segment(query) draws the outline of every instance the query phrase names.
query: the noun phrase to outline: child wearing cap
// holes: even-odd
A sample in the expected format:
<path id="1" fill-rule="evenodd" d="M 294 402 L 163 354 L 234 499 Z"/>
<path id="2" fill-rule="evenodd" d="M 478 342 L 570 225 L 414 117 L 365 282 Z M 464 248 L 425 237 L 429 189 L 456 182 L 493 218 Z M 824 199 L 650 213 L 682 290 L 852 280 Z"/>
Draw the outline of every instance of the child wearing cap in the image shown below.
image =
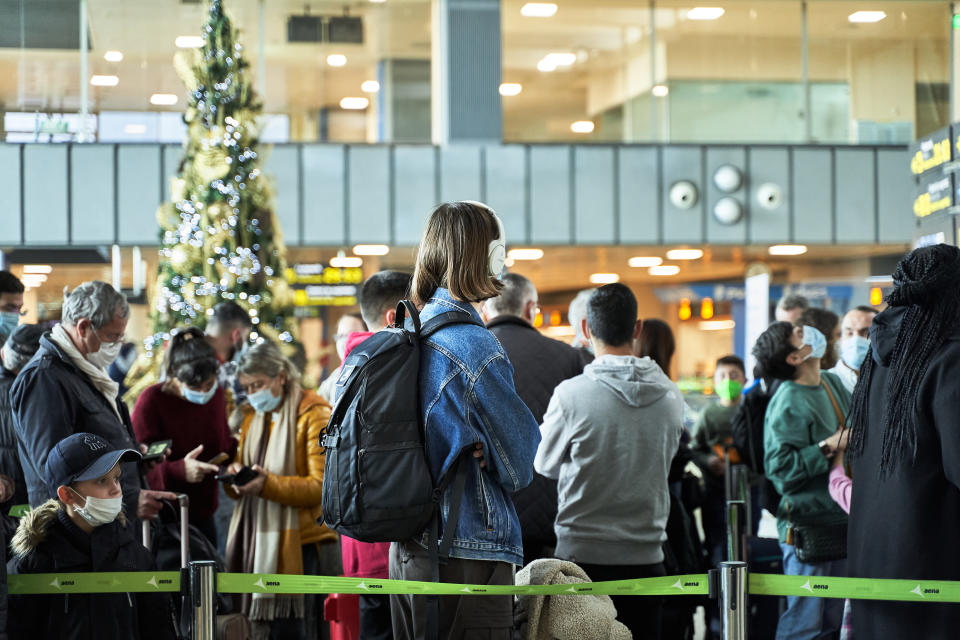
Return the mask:
<path id="1" fill-rule="evenodd" d="M 137 532 L 122 512 L 121 463 L 140 460 L 140 452 L 112 449 L 104 439 L 89 433 L 76 433 L 59 442 L 50 452 L 45 467 L 45 481 L 57 496 L 36 508 L 23 517 L 12 541 L 11 574 L 147 571 L 154 569 L 153 558 L 136 538 Z M 46 638 L 82 638 L 171 640 L 175 638 L 170 597 L 162 593 L 108 593 L 104 594 L 67 594 L 11 596 L 8 634 L 11 640 Z"/>

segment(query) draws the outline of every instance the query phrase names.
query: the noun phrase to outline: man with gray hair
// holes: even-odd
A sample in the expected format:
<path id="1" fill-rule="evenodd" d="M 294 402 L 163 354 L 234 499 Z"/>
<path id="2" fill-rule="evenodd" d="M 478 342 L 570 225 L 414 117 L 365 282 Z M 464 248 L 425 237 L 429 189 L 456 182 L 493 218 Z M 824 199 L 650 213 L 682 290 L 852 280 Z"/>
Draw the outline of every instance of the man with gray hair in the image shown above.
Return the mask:
<path id="1" fill-rule="evenodd" d="M 581 374 L 585 365 L 579 350 L 541 334 L 534 328 L 534 321 L 539 311 L 537 290 L 530 280 L 516 273 L 508 273 L 502 277 L 503 287 L 499 295 L 484 302 L 484 315 L 488 328 L 500 341 L 513 367 L 513 374 L 516 391 L 537 420 L 541 422 L 555 388 L 560 382 Z M 513 499 L 521 525 L 525 565 L 538 558 L 550 557 L 556 544 L 554 525 L 557 509 L 557 482 L 534 473 L 534 478 L 529 486 L 514 494 Z"/>
<path id="2" fill-rule="evenodd" d="M 56 487 L 48 487 L 44 480 L 44 468 L 48 454 L 57 443 L 74 433 L 85 432 L 100 436 L 115 449 L 137 448 L 129 413 L 118 394 L 118 385 L 108 375 L 106 369 L 117 355 L 123 343 L 129 315 L 129 307 L 124 296 L 102 281 L 84 282 L 64 297 L 61 322 L 41 337 L 38 351 L 16 378 L 10 392 L 21 462 L 27 486 L 29 502 L 34 507 L 55 496 Z M 176 499 L 176 494 L 147 489 L 137 462 L 124 463 L 121 481 L 124 506 L 128 517 L 151 518 L 159 511 L 162 499 Z"/>
<path id="3" fill-rule="evenodd" d="M 593 360 L 592 346 L 589 340 L 584 334 L 582 328 L 582 322 L 586 317 L 587 307 L 587 303 L 594 289 L 587 289 L 579 292 L 571 302 L 568 309 L 568 320 L 575 333 L 571 345 L 579 351 L 583 360 L 585 365 Z"/>
<path id="4" fill-rule="evenodd" d="M 786 295 L 779 300 L 775 310 L 775 317 L 776 321 L 783 321 L 795 324 L 799 321 L 801 316 L 809 307 L 809 301 L 803 296 L 795 294 Z"/>

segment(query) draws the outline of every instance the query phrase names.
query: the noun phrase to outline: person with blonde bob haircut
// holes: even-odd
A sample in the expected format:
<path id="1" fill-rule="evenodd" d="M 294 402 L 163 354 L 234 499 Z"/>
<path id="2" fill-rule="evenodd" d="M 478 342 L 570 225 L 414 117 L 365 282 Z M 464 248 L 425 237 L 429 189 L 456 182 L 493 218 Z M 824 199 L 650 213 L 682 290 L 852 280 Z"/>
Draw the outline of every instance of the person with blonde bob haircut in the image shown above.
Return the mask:
<path id="1" fill-rule="evenodd" d="M 442 204 L 432 212 L 419 247 L 411 292 L 423 323 L 446 312 L 458 312 L 473 321 L 445 326 L 421 342 L 419 386 L 428 464 L 435 484 L 462 461 L 466 466 L 466 478 L 458 520 L 447 523 L 453 491 L 448 485 L 441 499 L 441 527 L 456 527 L 449 560 L 438 569 L 440 582 L 512 585 L 514 565 L 523 564 L 521 531 L 511 494 L 532 482 L 533 462 L 540 439 L 538 424 L 514 389 L 512 366 L 499 342 L 483 325 L 478 312 L 481 301 L 498 295 L 505 256 L 505 238 L 501 221 L 488 206 L 473 201 Z M 481 637 L 496 640 L 512 638 L 512 598 L 508 596 L 444 596 L 435 622 L 441 638 Z M 427 549 L 427 535 L 390 544 L 389 574 L 392 579 L 428 581 L 435 578 Z M 394 637 L 399 640 L 426 637 L 428 602 L 426 596 L 390 595 Z"/>
<path id="2" fill-rule="evenodd" d="M 238 500 L 230 524 L 227 549 L 227 563 L 231 571 L 247 573 L 310 575 L 337 575 L 339 571 L 339 553 L 336 534 L 320 523 L 324 459 L 319 444 L 320 435 L 329 420 L 332 407 L 315 392 L 300 388 L 300 373 L 275 343 L 263 340 L 244 353 L 238 364 L 238 380 L 247 394 L 239 436 L 237 457 L 226 472 L 235 476 L 235 483 L 227 485 L 227 495 Z M 319 638 L 320 600 L 316 595 L 282 595 L 255 593 L 242 597 L 242 610 L 254 624 L 255 638 Z"/>

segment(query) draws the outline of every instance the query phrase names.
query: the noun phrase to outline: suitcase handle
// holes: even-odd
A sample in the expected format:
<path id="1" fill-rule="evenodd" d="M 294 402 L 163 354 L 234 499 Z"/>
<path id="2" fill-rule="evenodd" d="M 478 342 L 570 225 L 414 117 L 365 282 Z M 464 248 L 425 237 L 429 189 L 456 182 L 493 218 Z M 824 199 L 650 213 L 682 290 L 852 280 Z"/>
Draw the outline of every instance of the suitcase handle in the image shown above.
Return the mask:
<path id="1" fill-rule="evenodd" d="M 189 503 L 189 497 L 185 494 L 178 494 L 177 498 L 180 508 L 180 533 L 181 555 L 181 568 L 187 568 L 189 561 L 189 521 L 188 517 Z"/>

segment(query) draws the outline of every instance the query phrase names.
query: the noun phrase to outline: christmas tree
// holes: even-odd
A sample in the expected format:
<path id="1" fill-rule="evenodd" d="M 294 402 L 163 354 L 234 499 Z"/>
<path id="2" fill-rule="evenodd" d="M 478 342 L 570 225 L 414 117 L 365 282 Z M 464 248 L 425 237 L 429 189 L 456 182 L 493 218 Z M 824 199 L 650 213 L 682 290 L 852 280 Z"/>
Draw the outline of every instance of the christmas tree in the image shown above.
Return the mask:
<path id="1" fill-rule="evenodd" d="M 151 302 L 152 335 L 144 341 L 145 353 L 127 379 L 131 387 L 127 400 L 134 399 L 144 387 L 156 381 L 163 347 L 175 327 L 203 326 L 216 303 L 231 299 L 251 313 L 255 334 L 293 346 L 297 330 L 292 313 L 292 296 L 285 280 L 285 249 L 272 204 L 272 189 L 261 171 L 257 119 L 262 109 L 251 87 L 247 64 L 236 31 L 219 0 L 212 0 L 203 33 L 203 48 L 182 50 L 175 56 L 174 65 L 187 90 L 187 105 L 184 120 L 189 128 L 179 171 L 171 183 L 171 201 L 161 205 L 156 215 L 161 228 L 158 274 Z"/>

